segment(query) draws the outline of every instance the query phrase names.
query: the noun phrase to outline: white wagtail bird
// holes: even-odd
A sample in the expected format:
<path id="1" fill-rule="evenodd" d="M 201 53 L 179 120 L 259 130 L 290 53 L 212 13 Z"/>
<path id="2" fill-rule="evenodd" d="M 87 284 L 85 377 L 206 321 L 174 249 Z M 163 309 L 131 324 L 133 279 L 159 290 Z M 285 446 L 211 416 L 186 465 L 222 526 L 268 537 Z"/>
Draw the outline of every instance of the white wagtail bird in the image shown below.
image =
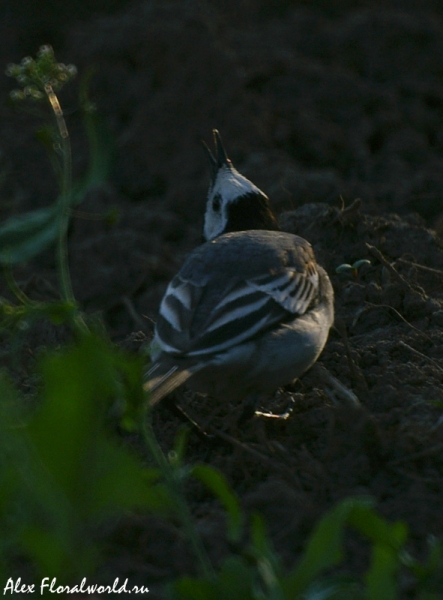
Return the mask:
<path id="1" fill-rule="evenodd" d="M 206 394 L 220 401 L 237 402 L 247 397 L 270 393 L 296 379 L 315 363 L 325 345 L 334 316 L 332 285 L 324 269 L 316 263 L 313 249 L 305 239 L 279 230 L 267 196 L 234 168 L 225 151 L 218 131 L 213 130 L 216 156 L 205 145 L 210 157 L 212 170 L 204 223 L 204 236 L 207 241 L 189 254 L 183 266 L 170 283 L 161 303 L 151 350 L 152 363 L 145 388 L 150 394 L 150 403 L 155 404 L 186 381 L 192 390 Z"/>

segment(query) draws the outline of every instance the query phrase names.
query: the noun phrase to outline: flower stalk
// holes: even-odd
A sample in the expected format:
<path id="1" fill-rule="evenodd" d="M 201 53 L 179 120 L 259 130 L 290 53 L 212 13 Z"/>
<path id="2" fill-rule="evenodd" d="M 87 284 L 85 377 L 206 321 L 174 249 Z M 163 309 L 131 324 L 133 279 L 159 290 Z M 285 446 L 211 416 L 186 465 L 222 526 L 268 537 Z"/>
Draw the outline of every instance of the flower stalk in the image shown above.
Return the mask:
<path id="1" fill-rule="evenodd" d="M 77 70 L 74 65 L 65 65 L 56 61 L 53 49 L 50 45 L 40 46 L 36 59 L 25 57 L 20 64 L 11 64 L 7 66 L 6 74 L 16 79 L 20 87 L 11 92 L 11 98 L 15 101 L 31 100 L 37 102 L 47 100 L 54 118 L 56 128 L 53 137 L 53 146 L 56 156 L 55 170 L 59 178 L 60 195 L 58 201 L 58 228 L 57 249 L 56 253 L 60 295 L 65 302 L 75 306 L 75 300 L 70 276 L 68 254 L 67 239 L 72 199 L 72 168 L 71 147 L 69 133 L 61 106 L 57 94 L 65 84 L 75 77 Z M 74 321 L 78 328 L 85 331 L 87 328 L 80 314 L 76 311 Z"/>

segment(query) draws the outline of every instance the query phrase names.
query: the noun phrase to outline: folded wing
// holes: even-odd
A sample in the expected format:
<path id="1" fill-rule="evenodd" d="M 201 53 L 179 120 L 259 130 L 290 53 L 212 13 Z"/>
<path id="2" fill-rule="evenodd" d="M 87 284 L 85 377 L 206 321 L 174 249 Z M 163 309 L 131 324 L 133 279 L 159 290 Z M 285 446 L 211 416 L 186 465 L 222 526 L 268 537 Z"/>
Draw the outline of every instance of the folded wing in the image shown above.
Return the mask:
<path id="1" fill-rule="evenodd" d="M 255 336 L 278 322 L 288 320 L 305 313 L 318 293 L 319 277 L 314 263 L 309 262 L 303 271 L 290 267 L 282 268 L 276 273 L 270 272 L 250 279 L 235 281 L 215 302 L 205 320 L 199 319 L 200 326 L 195 330 L 192 325 L 201 306 L 200 301 L 204 288 L 177 275 L 170 284 L 162 302 L 156 332 L 156 341 L 164 352 L 177 356 L 198 358 L 225 351 L 231 347 L 251 339 Z"/>

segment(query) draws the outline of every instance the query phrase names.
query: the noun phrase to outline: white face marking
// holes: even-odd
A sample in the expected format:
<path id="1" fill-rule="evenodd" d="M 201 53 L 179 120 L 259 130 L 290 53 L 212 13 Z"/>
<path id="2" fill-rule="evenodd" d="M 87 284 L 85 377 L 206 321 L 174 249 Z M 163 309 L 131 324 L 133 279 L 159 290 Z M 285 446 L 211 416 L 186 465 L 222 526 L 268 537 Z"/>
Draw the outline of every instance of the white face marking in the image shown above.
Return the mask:
<path id="1" fill-rule="evenodd" d="M 209 189 L 205 215 L 204 230 L 204 236 L 207 241 L 212 240 L 223 232 L 228 221 L 228 215 L 229 205 L 235 202 L 242 196 L 249 193 L 255 193 L 264 194 L 254 184 L 242 175 L 233 167 L 222 167 L 218 172 L 214 185 Z"/>

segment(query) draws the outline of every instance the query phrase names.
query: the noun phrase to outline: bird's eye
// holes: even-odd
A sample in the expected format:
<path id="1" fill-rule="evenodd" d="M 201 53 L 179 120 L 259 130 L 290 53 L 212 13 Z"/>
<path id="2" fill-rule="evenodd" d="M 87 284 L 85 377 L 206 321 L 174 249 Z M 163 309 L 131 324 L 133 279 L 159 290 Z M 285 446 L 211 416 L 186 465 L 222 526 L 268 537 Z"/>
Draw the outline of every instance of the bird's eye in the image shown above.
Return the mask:
<path id="1" fill-rule="evenodd" d="M 221 198 L 220 194 L 216 194 L 213 199 L 212 203 L 212 207 L 215 212 L 217 212 L 220 210 L 221 204 Z"/>

